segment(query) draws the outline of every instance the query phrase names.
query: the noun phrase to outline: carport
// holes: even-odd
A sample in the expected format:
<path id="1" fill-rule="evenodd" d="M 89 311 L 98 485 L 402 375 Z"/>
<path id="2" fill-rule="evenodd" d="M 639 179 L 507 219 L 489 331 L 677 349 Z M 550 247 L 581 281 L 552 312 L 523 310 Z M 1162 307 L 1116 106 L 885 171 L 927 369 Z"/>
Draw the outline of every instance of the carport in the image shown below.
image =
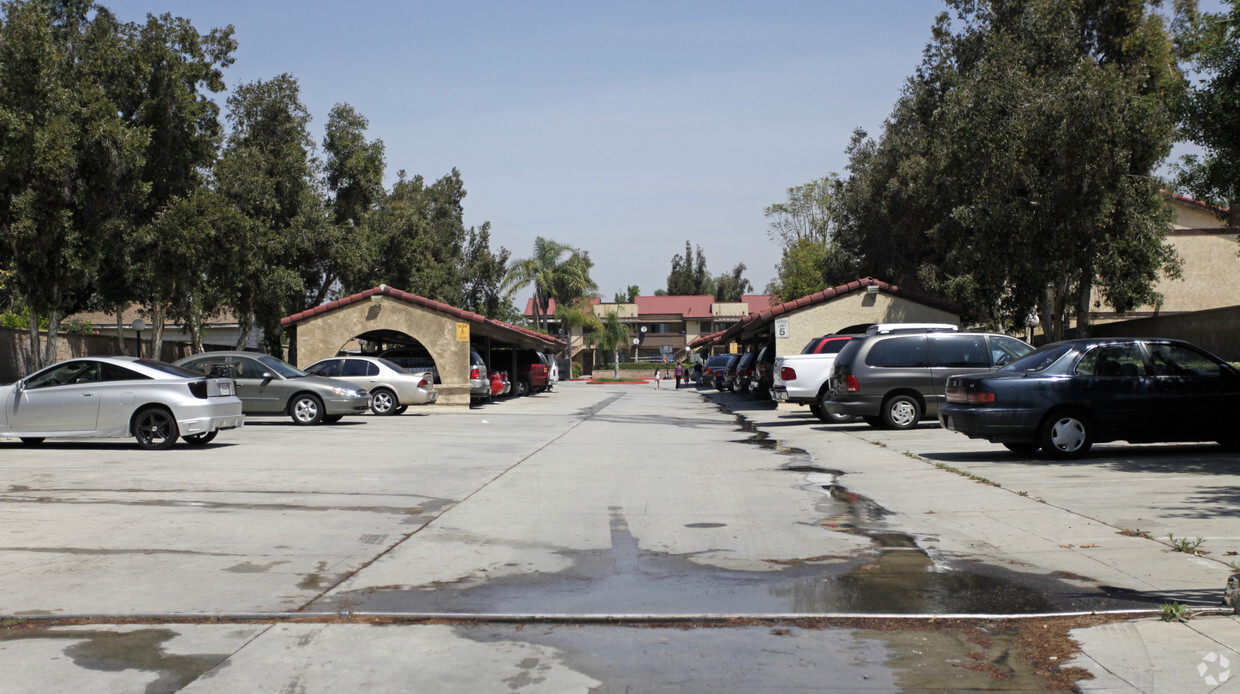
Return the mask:
<path id="1" fill-rule="evenodd" d="M 338 354 L 355 340 L 365 344 L 399 344 L 418 345 L 433 359 L 441 380 L 436 406 L 468 407 L 469 403 L 470 349 L 476 349 L 490 365 L 491 347 L 513 347 L 553 353 L 563 348 L 561 341 L 543 334 L 386 286 L 381 285 L 282 319 L 281 324 L 290 334 L 289 362 L 302 367 Z"/>
<path id="2" fill-rule="evenodd" d="M 764 311 L 751 313 L 727 330 L 702 337 L 690 344 L 690 349 L 710 351 L 717 345 L 736 345 L 736 351 L 743 352 L 774 344 L 775 356 L 799 353 L 810 339 L 862 325 L 878 323 L 927 322 L 959 324 L 962 308 L 951 302 L 899 287 L 877 279 L 866 277 L 774 306 Z"/>

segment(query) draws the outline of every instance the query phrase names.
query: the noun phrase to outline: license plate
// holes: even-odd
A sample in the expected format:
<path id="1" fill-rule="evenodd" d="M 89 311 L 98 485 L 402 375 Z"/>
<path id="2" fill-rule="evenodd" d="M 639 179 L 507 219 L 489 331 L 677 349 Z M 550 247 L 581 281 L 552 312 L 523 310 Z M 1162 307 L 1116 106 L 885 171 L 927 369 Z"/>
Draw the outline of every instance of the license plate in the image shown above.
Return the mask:
<path id="1" fill-rule="evenodd" d="M 230 396 L 234 394 L 234 383 L 230 380 L 226 381 L 221 381 L 219 385 L 220 394 L 223 396 Z"/>

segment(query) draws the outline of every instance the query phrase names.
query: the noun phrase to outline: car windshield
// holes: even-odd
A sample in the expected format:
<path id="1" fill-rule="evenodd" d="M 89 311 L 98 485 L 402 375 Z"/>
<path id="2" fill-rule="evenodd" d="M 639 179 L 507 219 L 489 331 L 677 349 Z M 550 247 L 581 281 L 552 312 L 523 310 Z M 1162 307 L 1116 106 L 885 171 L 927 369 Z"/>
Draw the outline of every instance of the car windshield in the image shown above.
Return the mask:
<path id="1" fill-rule="evenodd" d="M 1015 360 L 998 370 L 999 373 L 1026 373 L 1043 371 L 1055 363 L 1072 349 L 1070 345 L 1062 344 L 1049 344 Z"/>
<path id="2" fill-rule="evenodd" d="M 265 355 L 257 357 L 258 361 L 277 374 L 285 378 L 294 378 L 305 377 L 309 375 L 305 372 L 275 357 Z"/>

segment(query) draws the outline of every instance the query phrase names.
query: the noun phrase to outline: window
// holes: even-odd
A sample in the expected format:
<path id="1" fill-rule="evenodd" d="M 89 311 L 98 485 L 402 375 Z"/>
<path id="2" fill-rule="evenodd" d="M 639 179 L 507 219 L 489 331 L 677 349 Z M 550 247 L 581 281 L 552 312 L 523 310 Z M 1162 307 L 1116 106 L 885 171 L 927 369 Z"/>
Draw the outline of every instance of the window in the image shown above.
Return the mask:
<path id="1" fill-rule="evenodd" d="M 928 361 L 926 357 L 926 338 L 922 336 L 911 336 L 885 339 L 880 340 L 870 349 L 865 362 L 868 366 L 892 368 L 923 367 L 928 366 Z"/>
<path id="2" fill-rule="evenodd" d="M 357 359 L 346 359 L 343 363 L 343 367 L 340 375 L 345 378 L 354 377 L 362 377 L 366 376 L 377 375 L 379 367 L 365 360 Z"/>
<path id="3" fill-rule="evenodd" d="M 338 373 L 340 364 L 340 360 L 336 359 L 322 361 L 311 366 L 306 369 L 307 373 L 317 376 L 324 377 L 335 377 Z"/>
<path id="4" fill-rule="evenodd" d="M 263 365 L 254 360 L 246 358 L 235 358 L 231 363 L 235 369 L 235 378 L 241 378 L 260 379 L 264 378 L 264 373 L 270 373 Z"/>
<path id="5" fill-rule="evenodd" d="M 1202 376 L 1221 377 L 1221 371 L 1219 364 L 1204 354 L 1181 345 L 1169 344 L 1150 344 L 1149 349 L 1155 376 Z"/>
<path id="6" fill-rule="evenodd" d="M 985 336 L 978 334 L 953 335 L 937 336 L 930 339 L 931 351 L 931 363 L 935 366 L 948 367 L 979 368 L 987 368 L 991 365 Z"/>
<path id="7" fill-rule="evenodd" d="M 101 363 L 101 380 L 106 381 L 150 380 L 148 376 L 141 374 L 120 366 L 108 363 Z"/>
<path id="8" fill-rule="evenodd" d="M 1078 363 L 1075 371 L 1076 375 L 1089 376 L 1136 378 L 1144 374 L 1144 360 L 1138 345 L 1134 344 L 1117 344 L 1095 347 L 1084 354 Z"/>
<path id="9" fill-rule="evenodd" d="M 997 367 L 1003 366 L 1033 351 L 1033 347 L 1022 341 L 1011 337 L 992 335 L 990 339 L 990 352 L 993 365 Z"/>
<path id="10" fill-rule="evenodd" d="M 63 385 L 94 383 L 97 379 L 99 363 L 91 361 L 75 361 L 58 365 L 36 375 L 26 382 L 25 387 L 31 389 Z"/>

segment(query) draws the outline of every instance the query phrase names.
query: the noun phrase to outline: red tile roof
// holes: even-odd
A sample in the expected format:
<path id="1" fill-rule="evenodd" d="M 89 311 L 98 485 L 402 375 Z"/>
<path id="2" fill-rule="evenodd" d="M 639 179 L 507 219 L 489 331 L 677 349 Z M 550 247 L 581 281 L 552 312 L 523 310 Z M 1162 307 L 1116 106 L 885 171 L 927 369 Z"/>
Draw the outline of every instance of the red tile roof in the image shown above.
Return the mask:
<path id="1" fill-rule="evenodd" d="M 548 335 L 493 319 L 440 302 L 435 301 L 383 285 L 376 287 L 321 305 L 281 319 L 281 326 L 288 326 L 312 317 L 367 300 L 374 295 L 379 294 L 445 314 L 469 323 L 495 328 L 501 332 L 511 332 L 543 343 L 549 348 L 562 348 L 565 343 Z"/>
<path id="2" fill-rule="evenodd" d="M 948 301 L 896 286 L 883 281 L 867 277 L 776 305 L 760 311 L 752 312 L 730 328 L 722 332 L 700 337 L 689 344 L 690 348 L 727 341 L 755 322 L 766 322 L 783 315 L 828 301 L 843 295 L 859 291 L 871 285 L 877 286 L 884 292 L 959 315 L 964 310 L 958 305 Z"/>
<path id="3" fill-rule="evenodd" d="M 640 296 L 635 299 L 639 316 L 656 315 L 675 315 L 687 319 L 712 318 L 712 304 L 729 302 L 717 302 L 712 295 L 657 295 L 653 296 Z M 741 302 L 748 304 L 749 311 L 769 309 L 771 299 L 770 295 L 744 295 Z M 533 317 L 533 298 L 527 301 L 524 316 Z M 554 315 L 556 302 L 552 300 L 545 315 Z M 604 302 L 596 297 L 589 300 L 593 306 Z"/>

